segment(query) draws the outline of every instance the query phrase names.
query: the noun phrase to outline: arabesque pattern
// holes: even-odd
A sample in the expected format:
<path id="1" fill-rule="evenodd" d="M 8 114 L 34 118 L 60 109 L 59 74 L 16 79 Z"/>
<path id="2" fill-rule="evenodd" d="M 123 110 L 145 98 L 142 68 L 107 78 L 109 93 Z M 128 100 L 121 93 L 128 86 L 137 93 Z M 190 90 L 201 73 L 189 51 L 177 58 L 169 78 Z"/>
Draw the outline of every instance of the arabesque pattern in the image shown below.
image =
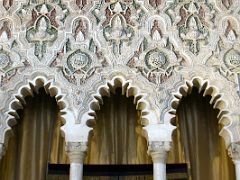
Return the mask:
<path id="1" fill-rule="evenodd" d="M 0 133 L 0 145 L 4 146 L 6 129 L 10 131 L 9 119 L 17 118 L 16 110 L 21 106 L 12 106 L 11 102 L 15 101 L 21 103 L 25 97 L 23 87 L 28 86 L 33 89 L 40 86 L 49 89 L 51 83 L 61 93 L 57 95 L 57 101 L 65 101 L 63 116 L 65 123 L 63 130 L 67 142 L 85 142 L 90 128 L 81 122 L 87 122 L 94 113 L 92 102 L 100 102 L 101 96 L 108 94 L 109 88 L 121 87 L 124 93 L 129 91 L 131 95 L 138 97 L 137 101 L 141 102 L 141 98 L 148 103 L 147 107 L 141 106 L 143 117 L 153 118 L 143 122 L 155 122 L 144 124 L 148 140 L 157 141 L 171 141 L 171 133 L 173 129 L 170 122 L 182 97 L 190 93 L 193 86 L 205 91 L 204 95 L 212 95 L 212 102 L 216 108 L 220 109 L 219 122 L 224 124 L 225 132 L 221 134 L 226 141 L 227 148 L 233 143 L 240 142 L 239 132 L 240 84 L 240 0 L 234 0 L 91 0 L 0 0 L 0 101 Z M 171 132 L 169 137 L 150 137 L 151 131 L 164 127 Z M 85 135 L 79 135 L 77 131 L 84 128 Z M 76 133 L 68 133 L 75 129 Z"/>

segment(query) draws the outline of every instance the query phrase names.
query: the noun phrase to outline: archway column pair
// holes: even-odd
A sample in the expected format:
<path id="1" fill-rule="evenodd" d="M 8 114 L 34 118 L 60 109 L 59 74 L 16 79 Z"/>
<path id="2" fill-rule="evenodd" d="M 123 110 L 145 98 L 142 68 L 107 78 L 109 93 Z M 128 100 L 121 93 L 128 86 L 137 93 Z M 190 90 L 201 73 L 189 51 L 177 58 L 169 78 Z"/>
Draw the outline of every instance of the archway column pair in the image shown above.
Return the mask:
<path id="1" fill-rule="evenodd" d="M 82 180 L 83 178 L 83 165 L 87 152 L 87 143 L 77 142 L 68 142 L 66 145 L 66 150 L 68 154 L 70 162 L 70 180 Z M 166 163 L 170 142 L 164 142 L 156 141 L 154 142 L 149 142 L 149 146 L 148 151 L 149 155 L 151 155 L 153 163 L 153 174 L 154 180 L 166 180 Z"/>
<path id="2" fill-rule="evenodd" d="M 170 150 L 171 139 L 171 135 L 174 128 L 174 126 L 165 124 L 149 124 L 143 128 L 142 134 L 147 138 L 148 144 L 148 154 L 152 157 L 153 165 L 153 174 L 154 180 L 166 180 L 166 163 L 168 151 Z M 65 128 L 66 142 L 66 150 L 68 154 L 70 162 L 70 180 L 83 180 L 83 166 L 84 160 L 86 156 L 88 147 L 88 138 L 91 128 L 84 125 L 80 125 L 75 130 L 74 125 L 69 127 Z"/>

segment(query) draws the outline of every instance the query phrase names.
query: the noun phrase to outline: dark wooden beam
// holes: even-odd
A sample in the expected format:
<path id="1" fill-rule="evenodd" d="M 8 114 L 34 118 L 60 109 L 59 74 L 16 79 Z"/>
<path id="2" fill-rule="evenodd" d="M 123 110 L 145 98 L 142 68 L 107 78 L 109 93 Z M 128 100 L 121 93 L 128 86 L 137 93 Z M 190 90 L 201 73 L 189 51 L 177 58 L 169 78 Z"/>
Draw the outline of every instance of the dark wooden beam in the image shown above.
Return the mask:
<path id="1" fill-rule="evenodd" d="M 151 164 L 143 164 L 139 165 L 84 165 L 84 169 L 83 172 L 84 176 L 139 176 L 144 175 L 142 176 L 152 175 L 153 173 L 153 165 Z M 168 177 L 173 177 L 169 179 L 174 179 L 174 177 L 179 177 L 179 179 L 187 179 L 187 164 L 167 164 L 167 171 Z M 48 174 L 51 175 L 68 175 L 69 173 L 69 168 L 70 168 L 69 164 L 49 164 L 48 167 Z"/>

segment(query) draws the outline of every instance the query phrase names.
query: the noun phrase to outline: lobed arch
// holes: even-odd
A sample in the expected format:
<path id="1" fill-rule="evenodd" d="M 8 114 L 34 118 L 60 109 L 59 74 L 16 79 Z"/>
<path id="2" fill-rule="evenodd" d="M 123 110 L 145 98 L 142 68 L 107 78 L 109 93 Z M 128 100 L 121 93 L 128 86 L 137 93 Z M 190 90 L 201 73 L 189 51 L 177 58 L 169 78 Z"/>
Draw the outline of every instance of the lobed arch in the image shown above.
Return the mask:
<path id="1" fill-rule="evenodd" d="M 40 75 L 38 75 L 32 78 L 28 77 L 28 78 L 24 80 L 19 82 L 14 89 L 14 90 L 9 92 L 9 97 L 7 101 L 6 100 L 5 105 L 2 116 L 3 117 L 2 122 L 2 127 L 0 126 L 1 131 L 0 138 L 0 145 L 2 146 L 0 154 L 4 154 L 4 150 L 6 149 L 9 137 L 10 137 L 11 127 L 17 124 L 17 120 L 19 116 L 16 110 L 23 109 L 26 104 L 25 98 L 28 96 L 32 96 L 33 98 L 34 92 L 38 94 L 38 92 L 40 88 L 44 88 L 46 93 L 50 95 L 51 97 L 55 97 L 56 101 L 57 104 L 60 110 L 61 118 L 64 124 L 68 123 L 69 120 L 65 118 L 71 113 L 69 110 L 69 103 L 67 99 L 66 100 L 66 95 L 63 91 L 61 87 L 55 81 L 52 77 L 48 77 L 48 76 L 41 73 L 36 73 Z M 61 132 L 64 137 L 65 133 L 66 132 L 62 131 Z"/>
<path id="2" fill-rule="evenodd" d="M 158 123 L 158 119 L 156 113 L 153 111 L 151 106 L 147 97 L 148 96 L 147 92 L 145 92 L 140 88 L 136 85 L 134 84 L 132 80 L 126 79 L 122 76 L 116 76 L 111 79 L 112 80 L 107 80 L 104 84 L 99 86 L 97 89 L 96 93 L 95 93 L 91 96 L 91 100 L 88 107 L 89 111 L 87 112 L 82 116 L 81 123 L 85 124 L 91 128 L 92 129 L 93 124 L 98 123 L 95 121 L 96 115 L 95 111 L 100 109 L 100 104 L 103 104 L 103 99 L 101 97 L 106 96 L 110 97 L 110 92 L 115 93 L 116 88 L 121 88 L 122 94 L 122 96 L 126 94 L 126 98 L 127 97 L 133 96 L 134 98 L 133 102 L 136 107 L 136 109 L 141 111 L 141 123 L 144 127 L 145 126 L 149 124 L 156 124 Z M 146 135 L 145 133 L 145 137 L 147 137 Z"/>
<path id="3" fill-rule="evenodd" d="M 110 92 L 115 93 L 116 88 L 121 88 L 123 96 L 126 92 L 126 97 L 134 96 L 134 102 L 133 102 L 136 106 L 136 110 L 141 110 L 141 114 L 142 124 L 145 125 L 150 124 L 154 124 L 158 123 L 158 119 L 156 114 L 151 110 L 152 108 L 147 97 L 148 96 L 147 92 L 145 92 L 135 85 L 133 83 L 131 80 L 127 80 L 122 76 L 117 76 L 110 80 L 106 81 L 104 85 L 100 85 L 97 89 L 96 93 L 91 96 L 91 100 L 88 107 L 89 111 L 82 116 L 81 123 L 86 124 L 90 124 L 94 120 L 96 115 L 95 111 L 100 109 L 100 104 L 103 104 L 103 99 L 101 97 L 106 96 L 110 97 Z"/>
<path id="4" fill-rule="evenodd" d="M 105 81 L 104 84 L 99 85 L 91 96 L 90 99 L 92 100 L 88 104 L 88 111 L 81 115 L 79 114 L 80 124 L 85 127 L 87 134 L 85 134 L 84 142 L 87 142 L 89 137 L 88 138 L 89 133 L 93 128 L 94 124 L 98 122 L 95 121 L 96 117 L 96 113 L 95 111 L 100 109 L 100 104 L 103 104 L 102 96 L 110 96 L 110 92 L 114 93 L 116 88 L 121 88 L 122 92 L 122 96 L 126 94 L 126 97 L 134 96 L 134 100 L 133 100 L 137 110 L 141 110 L 141 124 L 143 127 L 143 136 L 149 141 L 170 141 L 170 139 L 166 138 L 170 135 L 166 135 L 175 127 L 168 123 L 165 124 L 160 121 L 160 110 L 156 105 L 152 104 L 151 100 L 154 99 L 153 95 L 145 90 L 143 90 L 139 84 L 134 83 L 134 79 L 128 79 L 123 76 L 118 74 L 114 76 L 110 79 Z M 142 83 L 139 80 L 138 83 Z"/>
<path id="5" fill-rule="evenodd" d="M 210 79 L 204 79 L 200 77 L 194 77 L 190 80 L 185 80 L 184 83 L 178 86 L 176 91 L 171 94 L 170 108 L 165 114 L 164 118 L 172 123 L 175 119 L 176 115 L 176 111 L 180 103 L 183 96 L 186 96 L 191 93 L 193 87 L 197 88 L 199 93 L 203 91 L 203 97 L 204 97 L 210 94 L 211 98 L 209 103 L 212 104 L 214 109 L 218 109 L 219 111 L 218 116 L 217 114 L 218 122 L 218 123 L 223 125 L 223 127 L 219 133 L 220 136 L 224 138 L 225 142 L 226 148 L 228 148 L 232 142 L 239 141 L 235 138 L 234 134 L 236 135 L 237 131 L 238 121 L 237 115 L 231 111 L 231 106 L 229 101 L 231 101 L 231 97 L 226 98 L 226 94 L 222 92 L 221 92 L 220 88 L 215 85 L 211 83 Z"/>

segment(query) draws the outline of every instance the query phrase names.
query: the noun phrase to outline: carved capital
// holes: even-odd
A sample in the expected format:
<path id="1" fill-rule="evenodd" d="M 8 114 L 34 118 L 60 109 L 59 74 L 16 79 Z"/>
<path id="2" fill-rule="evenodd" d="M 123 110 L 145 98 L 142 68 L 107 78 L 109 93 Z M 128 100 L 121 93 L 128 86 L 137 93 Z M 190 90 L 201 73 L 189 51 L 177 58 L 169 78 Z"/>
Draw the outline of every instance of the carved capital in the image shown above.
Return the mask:
<path id="1" fill-rule="evenodd" d="M 168 152 L 170 150 L 171 146 L 171 142 L 165 141 L 153 141 L 149 142 L 148 150 L 149 148 L 149 153 L 154 152 L 160 152 L 164 151 Z"/>
<path id="2" fill-rule="evenodd" d="M 171 142 L 163 141 L 151 141 L 153 142 L 149 142 L 148 150 L 148 154 L 150 154 L 154 163 L 162 162 L 165 163 L 167 158 L 168 151 L 170 150 L 171 146 Z"/>
<path id="3" fill-rule="evenodd" d="M 230 157 L 231 157 L 234 163 L 238 161 L 239 163 L 240 157 L 240 142 L 233 142 L 235 143 L 231 143 L 228 149 L 228 153 Z"/>
<path id="4" fill-rule="evenodd" d="M 84 152 L 82 151 L 87 151 L 88 148 L 87 143 L 88 142 L 67 142 L 66 147 L 66 151 L 69 152 L 76 151 L 80 151 Z"/>
<path id="5" fill-rule="evenodd" d="M 67 152 L 69 157 L 70 163 L 78 163 L 82 164 L 84 161 L 86 154 L 87 150 L 88 146 L 87 148 L 87 143 L 85 142 L 67 142 L 66 147 L 66 152 Z"/>

